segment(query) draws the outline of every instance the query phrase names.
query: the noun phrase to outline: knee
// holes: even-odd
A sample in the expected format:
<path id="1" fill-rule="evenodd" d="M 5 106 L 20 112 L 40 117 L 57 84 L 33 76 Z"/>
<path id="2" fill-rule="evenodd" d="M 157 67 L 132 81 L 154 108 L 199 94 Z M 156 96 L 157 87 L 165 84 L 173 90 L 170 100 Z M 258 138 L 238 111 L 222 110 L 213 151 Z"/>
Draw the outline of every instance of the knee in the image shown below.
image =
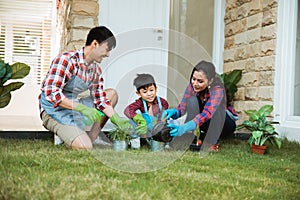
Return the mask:
<path id="1" fill-rule="evenodd" d="M 71 148 L 74 149 L 92 149 L 93 147 L 92 143 L 88 135 L 86 135 L 82 134 L 82 135 L 77 136 L 73 141 L 71 144 Z"/>
<path id="2" fill-rule="evenodd" d="M 118 100 L 118 94 L 116 90 L 111 88 L 109 88 L 105 90 L 106 94 L 106 97 L 110 100 L 113 107 L 117 104 Z"/>

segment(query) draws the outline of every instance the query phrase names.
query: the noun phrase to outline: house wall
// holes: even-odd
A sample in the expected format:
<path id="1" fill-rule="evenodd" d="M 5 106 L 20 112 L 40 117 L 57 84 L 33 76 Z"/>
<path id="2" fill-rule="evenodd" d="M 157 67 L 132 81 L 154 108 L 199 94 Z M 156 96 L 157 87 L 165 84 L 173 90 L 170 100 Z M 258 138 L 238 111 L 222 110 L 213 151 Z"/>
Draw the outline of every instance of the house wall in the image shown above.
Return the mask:
<path id="1" fill-rule="evenodd" d="M 238 91 L 235 98 L 234 105 L 240 116 L 240 122 L 247 118 L 242 111 L 249 109 L 256 109 L 266 104 L 273 104 L 275 67 L 275 57 L 277 10 L 278 0 L 226 0 L 225 29 L 224 62 L 223 71 L 228 72 L 237 69 L 242 69 L 243 73 L 242 78 L 238 85 Z M 61 51 L 81 48 L 85 44 L 86 35 L 90 28 L 98 25 L 98 15 L 99 9 L 98 0 L 66 0 L 61 2 L 58 8 L 57 21 L 57 30 L 59 30 Z"/>
<path id="2" fill-rule="evenodd" d="M 65 0 L 60 2 L 57 12 L 57 30 L 61 30 L 58 34 L 59 36 L 61 52 L 70 50 L 75 49 L 79 49 L 85 45 L 85 42 L 88 31 L 93 27 L 98 25 L 98 19 L 99 9 L 98 0 Z"/>
<path id="3" fill-rule="evenodd" d="M 243 70 L 242 78 L 238 85 L 238 91 L 235 98 L 234 105 L 240 116 L 240 122 L 247 118 L 242 111 L 250 109 L 256 109 L 266 104 L 273 104 L 274 90 L 275 64 L 276 29 L 278 0 L 226 0 L 225 28 L 224 61 L 224 72 L 228 72 L 238 68 Z"/>

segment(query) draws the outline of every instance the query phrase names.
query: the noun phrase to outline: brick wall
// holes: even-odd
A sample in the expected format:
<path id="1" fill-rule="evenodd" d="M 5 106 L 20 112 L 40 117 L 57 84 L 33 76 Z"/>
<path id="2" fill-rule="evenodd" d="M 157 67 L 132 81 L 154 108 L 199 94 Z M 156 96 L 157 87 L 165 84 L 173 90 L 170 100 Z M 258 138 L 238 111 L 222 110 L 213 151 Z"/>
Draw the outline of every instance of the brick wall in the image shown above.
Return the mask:
<path id="1" fill-rule="evenodd" d="M 243 111 L 249 109 L 256 109 L 266 104 L 273 104 L 273 99 L 275 67 L 276 26 L 277 18 L 277 10 L 278 0 L 226 0 L 225 28 L 224 64 L 224 72 L 232 71 L 234 69 L 243 69 L 242 79 L 238 85 L 238 91 L 235 98 L 234 105 L 240 116 L 238 123 L 243 121 L 246 117 Z"/>
<path id="2" fill-rule="evenodd" d="M 57 14 L 57 23 L 56 25 L 59 32 L 60 38 L 61 51 L 65 51 L 75 49 L 79 49 L 86 44 L 85 42 L 88 31 L 93 27 L 98 25 L 98 19 L 99 9 L 98 0 L 65 0 L 60 2 Z"/>

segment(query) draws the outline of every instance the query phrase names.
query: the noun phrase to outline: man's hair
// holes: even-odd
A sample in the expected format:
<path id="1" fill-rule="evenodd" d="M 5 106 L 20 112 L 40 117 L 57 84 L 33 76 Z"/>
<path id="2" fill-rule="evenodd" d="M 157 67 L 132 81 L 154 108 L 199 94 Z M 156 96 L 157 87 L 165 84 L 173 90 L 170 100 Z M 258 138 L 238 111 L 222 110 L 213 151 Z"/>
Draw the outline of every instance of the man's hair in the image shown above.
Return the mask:
<path id="1" fill-rule="evenodd" d="M 145 89 L 150 86 L 153 85 L 156 87 L 156 84 L 154 79 L 152 75 L 148 74 L 137 74 L 137 76 L 134 80 L 133 84 L 136 88 L 138 92 L 141 88 Z"/>
<path id="2" fill-rule="evenodd" d="M 92 28 L 89 32 L 87 36 L 86 42 L 86 46 L 91 45 L 91 44 L 95 39 L 100 44 L 106 41 L 108 42 L 108 46 L 110 50 L 114 48 L 116 45 L 116 40 L 113 34 L 107 27 L 103 26 L 99 26 Z"/>

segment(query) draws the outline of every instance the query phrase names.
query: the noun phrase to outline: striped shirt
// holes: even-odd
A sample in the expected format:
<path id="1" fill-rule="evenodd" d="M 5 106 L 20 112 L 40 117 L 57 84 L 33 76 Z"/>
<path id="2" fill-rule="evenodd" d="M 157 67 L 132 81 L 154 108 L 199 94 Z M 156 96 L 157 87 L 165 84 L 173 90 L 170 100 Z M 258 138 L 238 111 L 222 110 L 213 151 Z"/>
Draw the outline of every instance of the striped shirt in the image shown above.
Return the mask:
<path id="1" fill-rule="evenodd" d="M 103 83 L 102 72 L 100 67 L 98 63 L 87 64 L 83 54 L 83 48 L 78 51 L 71 51 L 58 55 L 52 62 L 49 70 L 42 84 L 41 90 L 45 93 L 46 99 L 50 102 L 54 104 L 54 107 L 57 107 L 62 100 L 67 97 L 63 93 L 63 89 L 66 84 L 72 77 L 76 76 L 82 80 L 89 85 L 91 85 L 89 89 L 94 100 L 94 103 L 98 109 L 102 111 L 106 106 L 110 104 L 103 89 Z"/>
<path id="2" fill-rule="evenodd" d="M 204 107 L 203 111 L 194 117 L 193 121 L 197 124 L 195 125 L 200 126 L 208 120 L 211 119 L 214 113 L 220 104 L 224 96 L 224 89 L 217 85 L 212 88 L 206 93 L 204 99 L 206 99 L 207 100 Z M 190 84 L 189 84 L 186 89 L 182 99 L 180 103 L 177 108 L 180 116 L 184 115 L 186 112 L 186 108 L 188 99 L 193 95 L 197 95 L 193 89 L 192 85 Z"/>

